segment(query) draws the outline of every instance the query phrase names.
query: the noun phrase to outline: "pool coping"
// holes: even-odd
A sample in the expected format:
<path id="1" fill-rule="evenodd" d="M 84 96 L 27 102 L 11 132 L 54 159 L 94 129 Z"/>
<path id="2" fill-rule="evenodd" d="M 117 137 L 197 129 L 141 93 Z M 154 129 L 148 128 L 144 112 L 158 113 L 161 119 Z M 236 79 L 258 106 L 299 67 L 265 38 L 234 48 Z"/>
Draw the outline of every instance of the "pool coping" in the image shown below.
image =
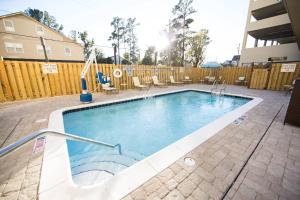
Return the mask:
<path id="1" fill-rule="evenodd" d="M 67 144 L 64 138 L 53 136 L 47 136 L 47 141 L 44 153 L 39 191 L 39 199 L 120 199 L 137 188 L 150 179 L 195 148 L 217 133 L 236 119 L 263 101 L 261 98 L 237 94 L 224 93 L 225 95 L 252 99 L 247 103 L 233 110 L 201 128 L 195 131 L 166 147 L 146 158 L 138 162 L 111 178 L 107 179 L 100 183 L 89 186 L 80 186 L 75 184 L 72 179 L 70 164 L 68 156 Z M 63 117 L 63 113 L 70 110 L 79 109 L 86 109 L 90 107 L 118 103 L 122 103 L 129 101 L 141 99 L 145 97 L 144 95 L 140 95 L 129 98 L 124 98 L 116 100 L 86 104 L 59 109 L 51 113 L 49 120 L 48 128 L 64 132 Z M 196 91 L 209 93 L 209 91 L 191 88 L 193 89 L 184 89 L 155 93 L 147 96 L 158 96 L 187 91 Z"/>

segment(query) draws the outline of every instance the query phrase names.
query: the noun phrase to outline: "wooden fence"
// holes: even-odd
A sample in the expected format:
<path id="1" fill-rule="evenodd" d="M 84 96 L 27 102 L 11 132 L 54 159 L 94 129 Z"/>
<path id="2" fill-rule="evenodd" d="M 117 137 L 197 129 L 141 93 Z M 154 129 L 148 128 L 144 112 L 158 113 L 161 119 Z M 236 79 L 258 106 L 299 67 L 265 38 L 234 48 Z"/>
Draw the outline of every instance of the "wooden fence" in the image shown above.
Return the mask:
<path id="1" fill-rule="evenodd" d="M 253 89 L 257 89 L 278 90 L 282 90 L 284 89 L 284 85 L 291 85 L 293 81 L 294 80 L 298 77 L 300 77 L 300 63 L 294 63 L 296 64 L 296 68 L 294 72 L 281 72 L 282 64 L 278 63 L 274 63 L 270 68 L 266 69 L 256 69 L 254 68 L 251 75 L 251 79 L 250 83 L 249 88 Z"/>
<path id="2" fill-rule="evenodd" d="M 53 63 L 57 65 L 58 73 L 46 74 L 42 73 L 42 66 L 45 62 L 0 61 L 0 102 L 45 97 L 65 95 L 78 94 L 81 92 L 81 88 L 80 73 L 85 63 Z M 251 67 L 229 67 L 217 69 L 192 68 L 157 66 L 148 66 L 141 65 L 137 66 L 133 66 L 133 76 L 138 76 L 142 83 L 150 81 L 152 75 L 157 75 L 160 81 L 165 82 L 169 80 L 169 76 L 173 75 L 176 80 L 180 80 L 185 76 L 189 76 L 195 83 L 203 80 L 205 76 L 214 76 L 217 78 L 221 77 L 228 84 L 234 84 L 239 76 L 245 76 L 248 83 L 252 83 L 249 87 L 262 89 L 266 88 L 274 90 L 281 90 L 283 85 L 291 83 L 294 78 L 300 75 L 300 68 L 298 64 L 296 72 L 282 75 L 280 72 L 280 65 L 274 65 L 270 71 L 264 69 L 264 73 L 255 70 Z M 99 64 L 98 69 L 106 75 L 110 77 L 113 85 L 119 89 L 129 89 L 133 88 L 132 78 L 127 73 L 123 65 Z M 97 86 L 96 79 L 96 71 L 94 66 L 90 68 L 86 78 L 90 92 L 101 92 L 101 89 Z M 120 68 L 123 72 L 122 78 L 114 78 L 113 71 Z M 267 72 L 268 81 L 262 81 L 261 74 L 265 77 Z M 268 77 L 270 73 L 273 77 Z"/>
<path id="3" fill-rule="evenodd" d="M 254 89 L 265 89 L 265 88 L 267 81 L 269 72 L 268 69 L 253 69 L 251 77 L 251 82 L 250 80 L 249 88 Z"/>
<path id="4" fill-rule="evenodd" d="M 295 72 L 281 72 L 281 64 L 274 64 L 272 67 L 272 68 L 269 73 L 270 73 L 268 84 L 266 85 L 266 89 L 271 90 L 283 90 L 283 86 L 289 84 L 290 84 L 298 77 L 300 77 L 300 63 L 296 63 L 297 65 Z"/>

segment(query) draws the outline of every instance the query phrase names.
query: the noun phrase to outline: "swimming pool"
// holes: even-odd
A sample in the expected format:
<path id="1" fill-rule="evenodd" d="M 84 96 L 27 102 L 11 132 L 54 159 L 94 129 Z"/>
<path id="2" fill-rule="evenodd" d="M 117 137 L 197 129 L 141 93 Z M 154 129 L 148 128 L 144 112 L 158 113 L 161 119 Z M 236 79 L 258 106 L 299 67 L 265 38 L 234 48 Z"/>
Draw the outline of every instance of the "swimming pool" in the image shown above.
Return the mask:
<path id="1" fill-rule="evenodd" d="M 145 158 L 153 154 L 222 116 L 248 102 L 252 99 L 232 96 L 219 96 L 204 92 L 192 91 L 185 91 L 142 100 L 131 101 L 72 112 L 67 112 L 63 116 L 65 132 L 105 142 L 111 144 L 121 144 L 122 154 L 107 147 L 100 147 L 93 144 L 71 141 L 67 141 L 68 151 L 70 159 L 73 178 L 74 182 L 80 185 L 87 185 L 96 183 L 104 179 L 117 174 L 124 169 Z"/>
<path id="2" fill-rule="evenodd" d="M 261 102 L 262 98 L 233 94 L 227 94 L 223 97 L 210 96 L 209 92 L 196 89 L 184 89 L 158 93 L 154 93 L 152 98 L 145 100 L 143 95 L 133 97 L 62 108 L 51 113 L 49 120 L 48 128 L 59 131 L 68 131 L 72 134 L 80 135 L 107 142 L 120 142 L 122 146 L 122 157 L 116 150 L 97 147 L 76 142 L 68 142 L 65 138 L 48 135 L 44 153 L 39 192 L 39 199 L 73 199 L 76 195 L 76 199 L 120 199 L 172 164 L 194 149 Z M 131 137 L 127 137 L 123 132 L 128 132 Z M 115 175 L 110 174 L 112 168 Z M 99 173 L 102 169 L 104 173 Z M 143 143 L 142 147 L 139 142 Z"/>

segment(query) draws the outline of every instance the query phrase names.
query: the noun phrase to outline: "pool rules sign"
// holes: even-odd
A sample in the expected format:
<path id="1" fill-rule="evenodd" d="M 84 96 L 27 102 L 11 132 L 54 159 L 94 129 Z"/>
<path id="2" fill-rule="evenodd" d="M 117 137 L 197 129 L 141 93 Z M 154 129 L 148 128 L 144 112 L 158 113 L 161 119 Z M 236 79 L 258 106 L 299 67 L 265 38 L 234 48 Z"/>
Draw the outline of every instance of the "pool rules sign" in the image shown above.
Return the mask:
<path id="1" fill-rule="evenodd" d="M 296 66 L 296 64 L 282 64 L 281 71 L 282 72 L 295 72 Z"/>
<path id="2" fill-rule="evenodd" d="M 43 64 L 42 66 L 42 70 L 44 74 L 49 74 L 58 73 L 57 66 L 56 64 Z"/>

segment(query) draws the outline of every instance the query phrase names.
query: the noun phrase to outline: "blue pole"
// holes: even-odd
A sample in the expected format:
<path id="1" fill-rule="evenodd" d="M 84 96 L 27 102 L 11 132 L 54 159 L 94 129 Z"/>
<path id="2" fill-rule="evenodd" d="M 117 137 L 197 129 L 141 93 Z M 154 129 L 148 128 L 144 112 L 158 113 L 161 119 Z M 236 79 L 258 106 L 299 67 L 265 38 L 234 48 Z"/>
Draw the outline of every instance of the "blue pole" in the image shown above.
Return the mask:
<path id="1" fill-rule="evenodd" d="M 85 78 L 81 78 L 82 92 L 82 94 L 80 94 L 80 101 L 84 103 L 88 103 L 92 102 L 92 94 L 88 92 L 87 88 L 87 84 Z"/>
<path id="2" fill-rule="evenodd" d="M 86 81 L 84 78 L 81 78 L 82 91 L 83 90 L 87 90 L 87 86 Z"/>

